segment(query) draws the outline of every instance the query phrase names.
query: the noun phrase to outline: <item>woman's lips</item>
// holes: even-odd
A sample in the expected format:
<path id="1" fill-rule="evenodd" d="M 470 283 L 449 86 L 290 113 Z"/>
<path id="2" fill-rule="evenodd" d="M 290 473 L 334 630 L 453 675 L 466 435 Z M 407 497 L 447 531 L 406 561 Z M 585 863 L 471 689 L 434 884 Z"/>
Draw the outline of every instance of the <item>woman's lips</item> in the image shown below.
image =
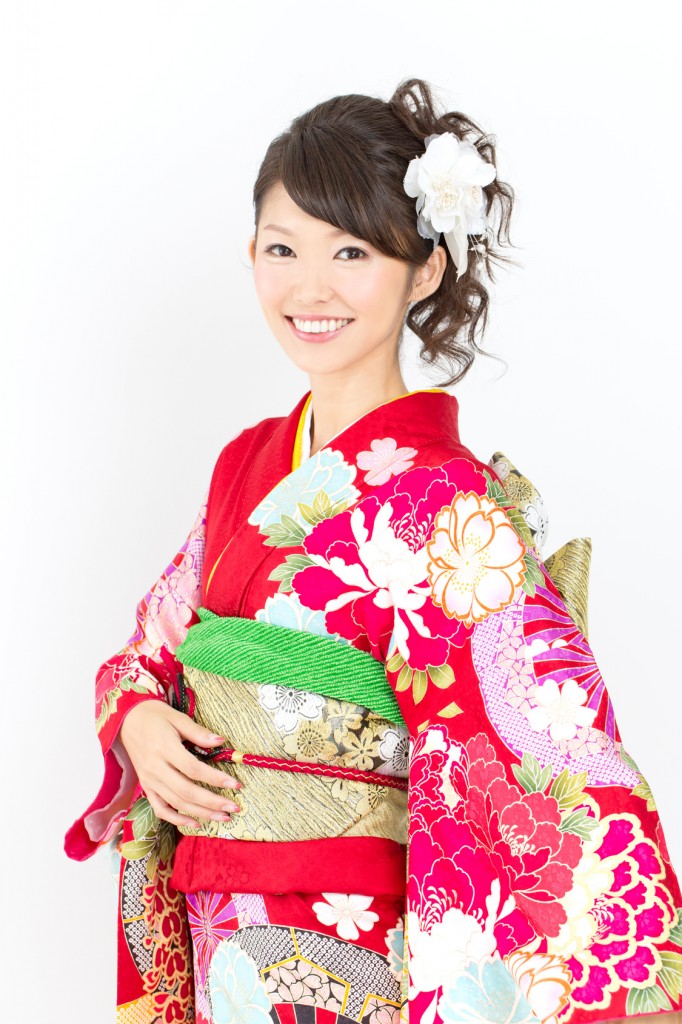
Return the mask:
<path id="1" fill-rule="evenodd" d="M 296 337 L 308 342 L 322 342 L 330 340 L 337 336 L 347 327 L 353 322 L 353 319 L 349 319 L 348 323 L 333 331 L 321 332 L 317 333 L 313 332 L 305 332 L 297 329 L 292 318 L 287 316 L 286 318 L 289 323 L 292 330 Z"/>

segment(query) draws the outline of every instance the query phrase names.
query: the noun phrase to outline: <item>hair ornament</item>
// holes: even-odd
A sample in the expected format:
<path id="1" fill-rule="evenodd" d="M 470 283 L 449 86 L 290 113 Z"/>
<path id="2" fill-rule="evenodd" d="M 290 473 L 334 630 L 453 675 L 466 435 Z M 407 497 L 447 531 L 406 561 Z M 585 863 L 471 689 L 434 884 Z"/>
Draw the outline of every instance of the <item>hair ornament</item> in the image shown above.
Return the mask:
<path id="1" fill-rule="evenodd" d="M 403 183 L 406 195 L 416 198 L 417 226 L 420 236 L 433 239 L 435 250 L 442 232 L 457 271 L 458 281 L 467 268 L 468 234 L 486 233 L 486 198 L 482 187 L 493 181 L 496 176 L 496 168 L 482 158 L 473 144 L 459 139 L 452 131 L 428 136 L 425 140 L 425 152 L 410 161 Z"/>

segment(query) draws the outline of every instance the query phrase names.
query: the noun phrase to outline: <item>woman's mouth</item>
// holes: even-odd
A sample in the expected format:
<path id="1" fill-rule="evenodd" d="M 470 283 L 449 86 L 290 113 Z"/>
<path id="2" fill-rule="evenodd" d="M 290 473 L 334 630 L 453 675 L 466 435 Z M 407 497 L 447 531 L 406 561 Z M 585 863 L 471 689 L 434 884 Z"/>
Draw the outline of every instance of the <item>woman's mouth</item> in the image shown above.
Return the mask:
<path id="1" fill-rule="evenodd" d="M 294 334 L 299 338 L 308 342 L 321 342 L 330 340 L 339 335 L 344 328 L 353 322 L 353 318 L 322 318 L 318 320 L 313 320 L 286 316 Z"/>

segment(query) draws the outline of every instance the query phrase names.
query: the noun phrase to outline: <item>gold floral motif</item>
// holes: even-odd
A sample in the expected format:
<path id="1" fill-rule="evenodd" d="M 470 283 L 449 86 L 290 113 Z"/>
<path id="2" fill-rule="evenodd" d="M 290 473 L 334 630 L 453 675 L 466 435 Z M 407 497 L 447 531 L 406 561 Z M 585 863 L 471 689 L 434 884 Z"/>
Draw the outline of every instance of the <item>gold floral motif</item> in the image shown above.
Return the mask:
<path id="1" fill-rule="evenodd" d="M 365 728 L 359 733 L 349 733 L 345 741 L 346 750 L 341 759 L 342 763 L 366 771 L 371 771 L 380 760 L 379 755 L 380 740 L 371 728 Z"/>
<path id="2" fill-rule="evenodd" d="M 295 733 L 284 738 L 283 743 L 285 751 L 297 760 L 312 762 L 330 762 L 338 752 L 336 745 L 330 740 L 331 730 L 331 724 L 327 721 L 319 720 L 302 721 Z"/>

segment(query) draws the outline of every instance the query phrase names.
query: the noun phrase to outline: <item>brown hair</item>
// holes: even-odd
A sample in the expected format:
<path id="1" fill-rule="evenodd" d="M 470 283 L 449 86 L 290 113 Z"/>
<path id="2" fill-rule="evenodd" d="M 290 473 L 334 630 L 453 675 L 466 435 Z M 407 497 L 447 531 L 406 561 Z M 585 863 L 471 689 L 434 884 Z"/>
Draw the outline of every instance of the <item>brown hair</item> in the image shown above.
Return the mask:
<path id="1" fill-rule="evenodd" d="M 495 140 L 462 112 L 437 112 L 430 86 L 422 79 L 412 78 L 401 81 L 389 101 L 361 94 L 340 95 L 324 101 L 297 117 L 288 129 L 271 141 L 261 165 L 253 190 L 256 232 L 265 196 L 272 186 L 281 182 L 291 199 L 305 212 L 368 242 L 383 254 L 409 262 L 414 269 L 425 262 L 433 250 L 433 243 L 418 233 L 415 200 L 407 195 L 402 184 L 410 159 L 423 154 L 425 137 L 433 133 L 452 132 L 461 140 L 471 141 L 482 158 L 495 166 Z M 483 188 L 487 206 L 487 232 L 470 238 L 484 246 L 481 253 L 469 250 L 466 270 L 457 282 L 457 270 L 446 246 L 447 262 L 441 283 L 433 294 L 410 306 L 405 323 L 421 341 L 421 356 L 428 364 L 443 363 L 450 373 L 444 387 L 459 381 L 469 369 L 477 352 L 487 355 L 476 342 L 476 330 L 483 334 L 488 320 L 489 294 L 482 281 L 484 272 L 494 282 L 491 262 L 516 262 L 494 249 L 493 242 L 511 245 L 509 227 L 514 195 L 512 187 L 496 178 Z M 495 213 L 499 212 L 497 231 L 492 227 Z"/>

